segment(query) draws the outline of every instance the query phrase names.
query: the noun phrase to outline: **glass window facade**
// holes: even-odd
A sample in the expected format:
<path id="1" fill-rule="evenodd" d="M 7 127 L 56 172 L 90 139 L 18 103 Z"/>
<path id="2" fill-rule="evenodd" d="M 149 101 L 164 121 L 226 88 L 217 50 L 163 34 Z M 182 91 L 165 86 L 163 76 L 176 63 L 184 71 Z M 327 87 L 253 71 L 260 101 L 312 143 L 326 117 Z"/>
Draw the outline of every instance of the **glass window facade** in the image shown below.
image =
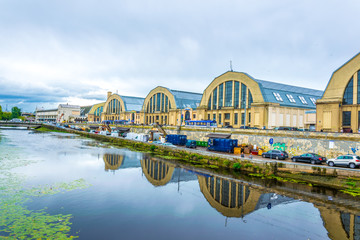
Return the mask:
<path id="1" fill-rule="evenodd" d="M 235 113 L 234 116 L 234 125 L 237 125 L 238 123 L 238 113 Z"/>
<path id="2" fill-rule="evenodd" d="M 159 93 L 157 93 L 156 100 L 156 111 L 160 111 L 161 94 Z"/>
<path id="3" fill-rule="evenodd" d="M 235 108 L 239 108 L 240 104 L 239 106 L 239 100 L 240 88 L 239 90 L 240 86 L 240 85 L 238 81 L 235 81 L 234 86 L 235 90 L 234 88 L 234 106 Z"/>
<path id="4" fill-rule="evenodd" d="M 348 105 L 353 104 L 353 78 L 351 78 L 345 90 L 343 98 L 343 105 Z"/>
<path id="5" fill-rule="evenodd" d="M 253 104 L 253 98 L 251 93 L 249 89 L 248 94 L 248 106 L 250 109 L 252 102 Z"/>
<path id="6" fill-rule="evenodd" d="M 169 112 L 170 107 L 171 108 L 169 99 L 167 95 L 162 93 L 157 93 L 151 97 L 149 101 L 146 109 L 147 111 L 147 113 L 155 113 L 155 111 L 162 112 Z"/>
<path id="7" fill-rule="evenodd" d="M 245 86 L 242 82 L 241 87 L 241 108 L 245 108 L 246 104 L 246 95 L 247 89 L 246 84 Z"/>
<path id="8" fill-rule="evenodd" d="M 232 81 L 228 81 L 226 82 L 225 83 L 225 107 L 231 107 L 232 105 L 232 95 L 233 87 L 233 83 Z"/>
<path id="9" fill-rule="evenodd" d="M 220 125 L 222 120 L 221 119 L 221 114 L 219 114 L 218 121 L 218 122 Z"/>
<path id="10" fill-rule="evenodd" d="M 230 113 L 225 113 L 224 116 L 225 121 L 226 120 L 230 120 Z"/>
<path id="11" fill-rule="evenodd" d="M 223 96 L 224 98 L 223 94 L 224 96 L 223 92 L 224 84 L 220 84 L 218 88 L 219 88 L 219 108 L 220 110 L 223 105 Z"/>
<path id="12" fill-rule="evenodd" d="M 351 126 L 351 111 L 343 111 L 343 117 L 342 126 Z"/>
<path id="13" fill-rule="evenodd" d="M 164 112 L 164 95 L 162 92 L 161 97 L 161 112 Z"/>
<path id="14" fill-rule="evenodd" d="M 239 81 L 228 81 L 221 84 L 213 90 L 212 96 L 209 97 L 208 106 L 207 105 L 208 110 L 213 110 L 220 109 L 223 107 L 234 107 L 235 109 L 244 108 L 246 104 L 248 108 L 251 107 L 253 100 L 252 94 L 245 84 L 241 83 L 241 85 Z M 241 86 L 241 90 L 240 87 Z"/>
<path id="15" fill-rule="evenodd" d="M 165 96 L 165 112 L 168 112 L 168 98 L 169 97 Z"/>
<path id="16" fill-rule="evenodd" d="M 217 88 L 215 88 L 213 92 L 213 109 L 216 110 L 217 108 Z"/>

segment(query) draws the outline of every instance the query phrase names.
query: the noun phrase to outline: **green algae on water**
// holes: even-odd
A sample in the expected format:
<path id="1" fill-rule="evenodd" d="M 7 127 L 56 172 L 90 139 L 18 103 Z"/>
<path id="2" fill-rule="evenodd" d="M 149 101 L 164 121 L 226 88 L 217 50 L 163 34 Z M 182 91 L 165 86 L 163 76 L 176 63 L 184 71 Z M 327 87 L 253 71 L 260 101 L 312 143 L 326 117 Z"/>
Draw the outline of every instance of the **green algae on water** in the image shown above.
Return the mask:
<path id="1" fill-rule="evenodd" d="M 35 162 L 22 159 L 14 148 L 6 148 L 0 146 L 1 150 L 0 161 L 0 239 L 73 239 L 78 237 L 70 235 L 71 227 L 71 222 L 72 214 L 54 214 L 52 215 L 46 212 L 46 208 L 34 211 L 27 208 L 26 203 L 30 202 L 32 198 L 48 195 L 56 194 L 62 192 L 85 188 L 89 186 L 84 179 L 80 179 L 67 183 L 56 183 L 52 185 L 39 186 L 27 188 L 23 188 L 23 184 L 27 181 L 25 177 L 10 171 L 16 167 L 25 166 Z"/>

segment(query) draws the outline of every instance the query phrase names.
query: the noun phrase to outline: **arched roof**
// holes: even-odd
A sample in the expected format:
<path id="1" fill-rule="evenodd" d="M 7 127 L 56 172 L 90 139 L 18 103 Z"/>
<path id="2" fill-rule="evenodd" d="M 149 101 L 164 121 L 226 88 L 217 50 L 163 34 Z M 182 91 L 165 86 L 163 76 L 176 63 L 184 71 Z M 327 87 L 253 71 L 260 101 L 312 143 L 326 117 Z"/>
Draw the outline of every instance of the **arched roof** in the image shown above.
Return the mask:
<path id="1" fill-rule="evenodd" d="M 147 105 L 150 100 L 150 98 L 154 95 L 158 93 L 163 93 L 168 96 L 169 99 L 171 104 L 172 109 L 184 109 L 188 108 L 195 109 L 199 106 L 202 96 L 202 94 L 177 90 L 172 90 L 168 88 L 160 86 L 158 86 L 150 91 L 146 97 L 144 101 L 143 108 L 143 112 L 145 108 L 146 109 Z"/>
<path id="2" fill-rule="evenodd" d="M 106 112 L 109 104 L 111 100 L 115 99 L 119 100 L 123 110 L 126 111 L 140 111 L 144 101 L 144 98 L 127 96 L 123 96 L 116 93 L 115 93 L 110 96 L 109 97 L 105 103 L 103 112 Z"/>
<path id="3" fill-rule="evenodd" d="M 281 106 L 286 106 L 310 109 L 312 108 L 316 109 L 316 105 L 312 102 L 311 98 L 314 98 L 316 100 L 320 98 L 323 92 L 319 90 L 312 89 L 300 87 L 268 81 L 256 79 L 246 73 L 242 72 L 237 72 L 229 71 L 215 78 L 208 86 L 204 91 L 202 100 L 201 102 L 201 106 L 207 106 L 208 100 L 213 90 L 222 83 L 233 80 L 234 81 L 238 81 L 246 85 L 252 94 L 254 103 L 275 103 Z M 277 93 L 281 96 L 282 101 L 277 100 L 273 93 Z M 296 102 L 291 102 L 287 96 L 287 94 L 292 95 L 295 101 Z M 304 97 L 306 104 L 303 103 L 299 97 Z"/>
<path id="4" fill-rule="evenodd" d="M 94 113 L 96 109 L 105 105 L 105 102 L 101 102 L 103 103 L 100 103 L 93 105 L 88 114 L 94 114 Z"/>
<path id="5" fill-rule="evenodd" d="M 328 83 L 324 93 L 321 99 L 322 100 L 333 100 L 342 101 L 343 96 L 345 89 L 351 78 L 356 72 L 360 70 L 360 53 L 359 53 L 349 60 L 336 70 L 333 73 Z"/>

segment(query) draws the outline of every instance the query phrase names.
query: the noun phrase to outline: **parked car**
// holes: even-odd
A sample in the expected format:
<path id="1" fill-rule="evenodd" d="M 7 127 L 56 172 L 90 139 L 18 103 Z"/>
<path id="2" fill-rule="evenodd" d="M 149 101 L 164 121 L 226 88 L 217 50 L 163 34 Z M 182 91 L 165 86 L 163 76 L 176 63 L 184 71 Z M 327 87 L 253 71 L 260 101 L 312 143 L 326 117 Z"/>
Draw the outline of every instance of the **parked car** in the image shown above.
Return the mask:
<path id="1" fill-rule="evenodd" d="M 321 164 L 326 162 L 326 158 L 314 153 L 308 153 L 297 156 L 294 156 L 291 158 L 293 162 L 307 162 L 313 164 Z"/>
<path id="2" fill-rule="evenodd" d="M 187 148 L 196 148 L 196 141 L 194 140 L 187 140 L 186 145 Z"/>
<path id="3" fill-rule="evenodd" d="M 346 155 L 338 156 L 337 158 L 333 159 L 329 159 L 327 160 L 327 164 L 330 166 L 346 166 L 352 168 L 359 167 L 360 165 L 360 157 L 356 155 L 351 155 L 350 154 Z"/>
<path id="4" fill-rule="evenodd" d="M 163 143 L 162 144 L 162 145 L 172 147 L 176 147 L 174 144 L 167 142 Z"/>
<path id="5" fill-rule="evenodd" d="M 288 158 L 288 154 L 284 151 L 278 150 L 269 150 L 269 151 L 262 154 L 262 157 L 265 158 L 272 158 L 284 160 L 287 158 Z"/>

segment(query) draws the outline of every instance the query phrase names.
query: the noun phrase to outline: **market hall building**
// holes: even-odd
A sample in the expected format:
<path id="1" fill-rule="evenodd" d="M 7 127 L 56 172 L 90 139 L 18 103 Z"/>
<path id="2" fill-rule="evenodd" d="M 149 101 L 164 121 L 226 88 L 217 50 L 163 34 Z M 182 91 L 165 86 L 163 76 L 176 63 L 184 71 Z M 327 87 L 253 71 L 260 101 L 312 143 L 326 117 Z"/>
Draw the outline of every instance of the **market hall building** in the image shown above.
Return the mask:
<path id="1" fill-rule="evenodd" d="M 142 119 L 146 125 L 157 123 L 163 125 L 179 125 L 183 124 L 187 120 L 195 120 L 200 118 L 197 115 L 197 108 L 199 105 L 203 94 L 176 90 L 172 90 L 165 87 L 158 86 L 150 91 L 146 97 L 143 104 L 141 113 Z"/>
<path id="2" fill-rule="evenodd" d="M 317 101 L 317 131 L 325 131 L 338 132 L 342 130 L 345 132 L 358 132 L 360 128 L 360 60 L 360 52 L 347 62 L 335 71 L 333 73 L 329 81 L 322 98 Z"/>
<path id="3" fill-rule="evenodd" d="M 197 109 L 198 120 L 213 120 L 217 121 L 218 126 L 225 126 L 230 125 L 237 128 L 245 125 L 251 127 L 264 128 L 287 127 L 308 128 L 312 125 L 315 128 L 315 122 L 307 122 L 306 126 L 304 122 L 306 113 L 315 114 L 313 110 L 316 110 L 316 100 L 322 97 L 322 91 L 261 80 L 256 79 L 245 73 L 229 71 L 215 78 L 204 91 L 202 97 L 200 105 Z"/>
<path id="4" fill-rule="evenodd" d="M 144 98 L 127 96 L 123 96 L 116 93 L 108 92 L 107 95 L 107 99 L 103 107 L 103 110 L 101 116 L 101 121 L 108 120 L 125 120 L 129 122 L 129 123 L 138 124 L 142 123 L 140 116 L 140 112 L 144 102 Z"/>

